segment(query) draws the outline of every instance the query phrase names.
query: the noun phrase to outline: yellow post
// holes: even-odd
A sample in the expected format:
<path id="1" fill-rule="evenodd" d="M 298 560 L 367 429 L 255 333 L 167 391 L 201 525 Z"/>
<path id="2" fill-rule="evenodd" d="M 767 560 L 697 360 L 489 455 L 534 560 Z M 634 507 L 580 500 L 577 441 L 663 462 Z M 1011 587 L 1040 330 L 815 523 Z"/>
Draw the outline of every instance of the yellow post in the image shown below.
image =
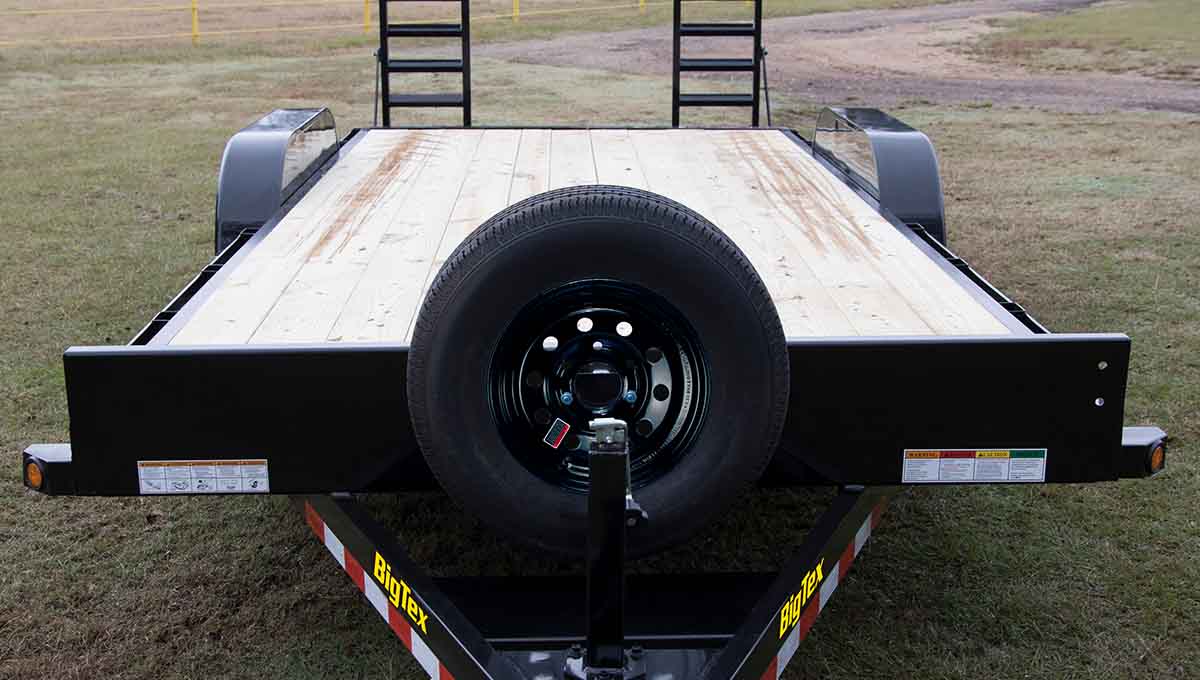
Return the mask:
<path id="1" fill-rule="evenodd" d="M 364 35 L 370 35 L 370 0 L 363 0 L 363 27 Z"/>
<path id="2" fill-rule="evenodd" d="M 520 5 L 520 0 L 513 0 L 512 5 L 512 17 L 513 23 L 519 23 Z"/>
<path id="3" fill-rule="evenodd" d="M 192 42 L 195 47 L 199 42 L 199 28 L 198 5 L 198 0 L 191 0 L 191 34 Z"/>
<path id="4" fill-rule="evenodd" d="M 646 11 L 646 0 L 639 0 L 639 13 L 644 14 Z"/>

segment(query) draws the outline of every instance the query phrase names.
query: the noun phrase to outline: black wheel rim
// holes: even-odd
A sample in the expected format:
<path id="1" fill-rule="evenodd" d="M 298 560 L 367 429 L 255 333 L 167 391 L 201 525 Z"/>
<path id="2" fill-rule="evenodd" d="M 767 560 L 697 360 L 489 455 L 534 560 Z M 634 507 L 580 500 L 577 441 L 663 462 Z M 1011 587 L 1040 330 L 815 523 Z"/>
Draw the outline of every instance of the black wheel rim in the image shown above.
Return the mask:
<path id="1" fill-rule="evenodd" d="M 620 418 L 629 424 L 630 469 L 632 484 L 638 488 L 664 475 L 687 454 L 707 412 L 707 364 L 695 331 L 676 309 L 651 291 L 629 283 L 590 279 L 565 285 L 533 299 L 514 319 L 504 333 L 491 362 L 487 394 L 497 426 L 510 454 L 535 475 L 560 488 L 583 493 L 588 487 L 588 450 L 594 434 L 587 423 L 597 417 Z"/>

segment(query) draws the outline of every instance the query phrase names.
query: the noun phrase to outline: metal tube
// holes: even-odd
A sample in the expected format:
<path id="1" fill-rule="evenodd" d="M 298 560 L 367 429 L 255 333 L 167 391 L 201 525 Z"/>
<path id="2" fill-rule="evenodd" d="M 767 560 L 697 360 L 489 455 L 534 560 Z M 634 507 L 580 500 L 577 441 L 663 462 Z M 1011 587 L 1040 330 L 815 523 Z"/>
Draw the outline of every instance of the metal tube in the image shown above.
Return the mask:
<path id="1" fill-rule="evenodd" d="M 589 528 L 587 548 L 587 583 L 586 606 L 588 626 L 587 649 L 584 661 L 590 677 L 593 671 L 620 671 L 624 666 L 625 555 L 626 549 L 626 497 L 628 485 L 628 452 L 625 438 L 626 426 L 624 422 L 608 419 L 591 421 L 598 437 L 589 456 Z"/>
<path id="2" fill-rule="evenodd" d="M 672 77 L 672 127 L 679 127 L 680 123 L 680 64 L 682 0 L 674 0 L 673 7 L 673 54 Z"/>

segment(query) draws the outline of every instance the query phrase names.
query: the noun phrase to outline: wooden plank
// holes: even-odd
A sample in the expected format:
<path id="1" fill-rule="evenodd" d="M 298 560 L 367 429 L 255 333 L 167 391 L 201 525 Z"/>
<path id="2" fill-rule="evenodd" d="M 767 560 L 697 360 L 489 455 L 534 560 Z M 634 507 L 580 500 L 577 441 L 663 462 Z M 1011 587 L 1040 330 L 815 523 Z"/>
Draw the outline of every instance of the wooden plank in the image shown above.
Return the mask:
<path id="1" fill-rule="evenodd" d="M 430 268 L 433 274 L 458 246 L 483 222 L 509 205 L 510 188 L 513 181 L 521 132 L 517 130 L 504 130 L 492 129 L 484 132 L 477 155 L 471 162 L 461 191 L 455 202 L 442 241 Z"/>
<path id="2" fill-rule="evenodd" d="M 934 330 L 913 306 L 902 290 L 898 290 L 870 265 L 880 254 L 868 236 L 845 216 L 848 207 L 819 192 L 826 188 L 824 178 L 813 175 L 810 170 L 771 153 L 761 133 L 743 134 L 734 132 L 725 146 L 729 153 L 741 157 L 733 163 L 751 173 L 748 178 L 761 190 L 740 193 L 739 198 L 749 206 L 758 205 L 764 218 L 774 222 L 781 236 L 780 247 L 787 247 L 805 262 L 861 335 L 887 335 L 930 334 Z"/>
<path id="3" fill-rule="evenodd" d="M 269 312 L 282 292 L 311 255 L 337 242 L 360 213 L 370 208 L 355 197 L 375 186 L 379 175 L 391 172 L 389 153 L 397 147 L 397 139 L 406 138 L 413 133 L 404 130 L 396 137 L 368 135 L 340 157 L 322 178 L 225 279 L 172 340 L 171 344 L 236 344 L 246 342 Z"/>
<path id="4" fill-rule="evenodd" d="M 512 203 L 556 187 L 602 183 L 644 188 L 671 198 L 708 217 L 742 249 L 767 285 L 789 336 L 1008 333 L 1003 324 L 890 224 L 781 132 L 765 130 L 446 130 L 428 131 L 381 130 L 367 132 L 223 281 L 172 341 L 177 344 L 373 341 L 407 342 L 426 289 L 445 259 L 479 224 Z"/>
<path id="5" fill-rule="evenodd" d="M 410 195 L 383 236 L 357 287 L 344 306 L 342 313 L 326 336 L 313 340 L 344 341 L 401 341 L 423 299 L 423 292 L 430 268 L 429 264 L 440 244 L 457 197 L 462 190 L 470 165 L 484 135 L 483 130 L 449 130 L 438 150 L 428 161 Z"/>
<path id="6" fill-rule="evenodd" d="M 597 182 L 601 184 L 624 186 L 648 190 L 649 184 L 634 144 L 633 137 L 629 130 L 591 130 L 590 137 L 596 170 Z"/>
<path id="7" fill-rule="evenodd" d="M 596 183 L 596 169 L 592 151 L 590 134 L 587 130 L 553 130 L 551 134 L 550 157 L 550 180 L 547 189 L 552 189 Z"/>
<path id="8" fill-rule="evenodd" d="M 714 223 L 739 246 L 760 276 L 774 301 L 786 334 L 792 336 L 820 334 L 831 335 L 854 335 L 855 329 L 799 256 L 780 245 L 788 244 L 777 225 L 762 209 L 739 199 L 738 194 L 747 190 L 745 171 L 729 153 L 721 154 L 719 142 L 725 132 L 719 131 L 688 130 L 640 132 L 635 139 L 638 153 L 648 177 L 650 190 L 686 205 Z"/>
<path id="9" fill-rule="evenodd" d="M 775 174 L 770 189 L 780 191 L 776 199 L 787 205 L 795 205 L 794 194 L 799 188 L 815 208 L 820 201 L 827 204 L 819 210 L 832 217 L 823 233 L 834 238 L 845 237 L 837 251 L 855 258 L 861 268 L 872 272 L 905 299 L 930 332 L 941 334 L 1009 334 L 1007 328 L 892 226 L 843 183 L 834 177 L 781 133 L 758 136 L 763 144 L 747 147 L 758 161 L 769 163 L 783 171 L 783 175 Z M 747 138 L 750 134 L 742 133 L 736 136 Z"/>
<path id="10" fill-rule="evenodd" d="M 514 173 L 510 185 L 508 200 L 509 206 L 534 195 L 548 191 L 550 176 L 550 155 L 551 131 L 543 129 L 537 130 L 522 130 Z"/>
<path id="11" fill-rule="evenodd" d="M 520 131 L 494 129 L 485 131 L 476 156 L 472 159 L 461 191 L 455 202 L 439 247 L 431 258 L 418 300 L 422 300 L 445 261 L 464 240 L 473 233 L 480 224 L 507 207 L 510 189 L 516 164 L 518 145 L 521 138 Z M 410 342 L 416 317 L 414 313 L 402 337 L 403 342 Z"/>
<path id="12" fill-rule="evenodd" d="M 392 223 L 403 213 L 428 159 L 438 152 L 444 133 L 438 130 L 420 131 L 404 135 L 378 130 L 366 134 L 392 137 L 395 145 L 388 155 L 394 166 L 375 176 L 372 183 L 364 184 L 355 200 L 361 200 L 368 208 L 353 215 L 353 221 L 337 239 L 323 244 L 309 255 L 308 260 L 282 293 L 274 306 L 250 339 L 251 344 L 301 342 L 326 337 L 362 278 L 382 239 Z"/>

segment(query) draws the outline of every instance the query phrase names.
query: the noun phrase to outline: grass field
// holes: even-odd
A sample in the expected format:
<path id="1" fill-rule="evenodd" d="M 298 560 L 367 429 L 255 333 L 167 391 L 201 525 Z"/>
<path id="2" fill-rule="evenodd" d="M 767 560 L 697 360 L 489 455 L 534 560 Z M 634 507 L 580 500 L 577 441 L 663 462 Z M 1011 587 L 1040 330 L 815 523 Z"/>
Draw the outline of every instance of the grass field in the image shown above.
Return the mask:
<path id="1" fill-rule="evenodd" d="M 980 54 L 1034 68 L 1057 70 L 1095 70 L 1111 72 L 1135 72 L 1162 78 L 1200 80 L 1200 3 L 1190 0 L 1111 0 L 1082 10 L 1053 16 L 1041 16 L 1004 21 L 1000 25 L 1007 30 L 984 37 L 977 49 Z"/>
<path id="2" fill-rule="evenodd" d="M 138 52 L 173 44 L 190 44 L 191 16 L 189 0 L 57 0 L 35 3 L 24 0 L 0 0 L 0 47 L 92 47 L 115 43 Z M 244 48 L 252 41 L 256 47 L 281 46 L 290 51 L 317 36 L 321 46 L 367 46 L 377 39 L 363 35 L 363 4 L 358 0 L 265 0 L 260 7 L 246 0 L 198 0 L 198 22 L 202 45 Z M 471 4 L 473 41 L 516 40 L 550 36 L 568 32 L 598 32 L 671 23 L 672 0 L 622 0 L 519 0 L 519 21 L 513 22 L 514 0 L 477 0 Z M 859 9 L 891 9 L 937 4 L 948 0 L 774 0 L 764 9 L 767 16 L 775 17 Z M 459 14 L 457 3 L 418 1 L 392 4 L 388 14 L 390 22 L 456 20 Z M 722 0 L 691 1 L 686 11 L 689 21 L 747 18 L 753 13 L 750 3 Z M 373 0 L 368 8 L 372 27 L 378 20 Z M 85 9 L 85 14 L 68 13 Z"/>
<path id="3" fill-rule="evenodd" d="M 0 141 L 0 418 L 0 677 L 127 678 L 296 677 L 417 678 L 418 670 L 284 499 L 50 499 L 20 487 L 18 455 L 27 444 L 68 438 L 60 353 L 69 344 L 123 343 L 206 262 L 211 250 L 214 173 L 227 136 L 266 110 L 280 106 L 330 104 L 343 131 L 370 121 L 372 64 L 362 51 L 329 48 L 314 41 L 297 48 L 206 47 L 187 60 L 188 48 L 0 54 L 0 110 L 8 132 Z M 913 489 L 894 501 L 881 528 L 796 658 L 787 677 L 1186 678 L 1200 676 L 1200 525 L 1196 445 L 1200 424 L 1200 228 L 1195 187 L 1200 183 L 1200 117 L 1146 112 L 1083 115 L 1000 108 L 936 108 L 922 103 L 897 113 L 930 134 L 941 153 L 952 247 L 1054 330 L 1124 331 L 1135 342 L 1126 421 L 1158 423 L 1175 436 L 1169 471 L 1158 479 L 1089 486 Z M 582 70 L 482 62 L 475 80 L 478 122 L 579 123 L 664 122 L 670 86 L 658 79 Z M 826 491 L 760 491 L 695 543 L 642 564 L 643 569 L 766 569 L 779 564 L 810 522 Z M 544 573 L 576 567 L 510 548 L 437 494 L 372 500 L 419 557 L 441 573 Z M 809 128 L 815 103 L 776 96 L 781 122 Z"/>

